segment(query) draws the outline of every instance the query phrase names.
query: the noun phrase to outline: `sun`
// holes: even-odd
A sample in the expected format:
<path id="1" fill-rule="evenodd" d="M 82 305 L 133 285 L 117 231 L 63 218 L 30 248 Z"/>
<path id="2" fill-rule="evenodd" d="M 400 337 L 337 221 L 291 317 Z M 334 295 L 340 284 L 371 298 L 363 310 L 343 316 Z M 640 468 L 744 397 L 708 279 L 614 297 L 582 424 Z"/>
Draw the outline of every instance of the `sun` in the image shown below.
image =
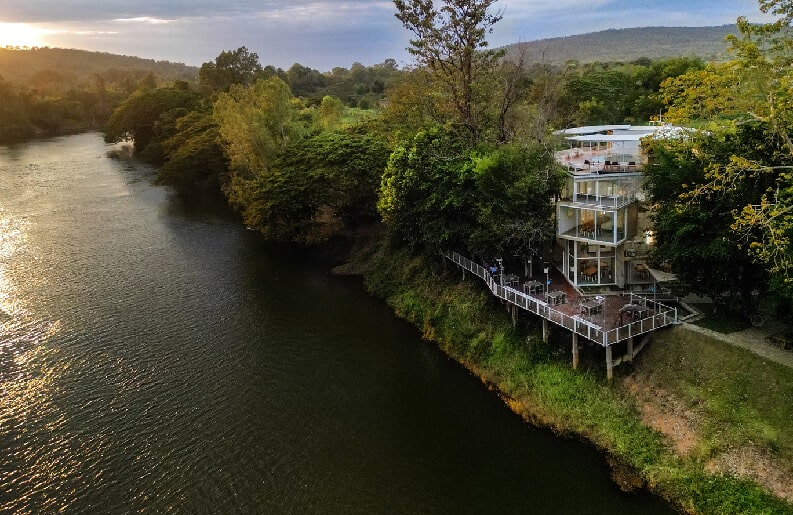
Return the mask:
<path id="1" fill-rule="evenodd" d="M 17 23 L 0 23 L 0 47 L 12 46 L 13 47 L 34 47 L 43 45 L 41 37 L 46 31 L 34 27 L 27 24 Z"/>

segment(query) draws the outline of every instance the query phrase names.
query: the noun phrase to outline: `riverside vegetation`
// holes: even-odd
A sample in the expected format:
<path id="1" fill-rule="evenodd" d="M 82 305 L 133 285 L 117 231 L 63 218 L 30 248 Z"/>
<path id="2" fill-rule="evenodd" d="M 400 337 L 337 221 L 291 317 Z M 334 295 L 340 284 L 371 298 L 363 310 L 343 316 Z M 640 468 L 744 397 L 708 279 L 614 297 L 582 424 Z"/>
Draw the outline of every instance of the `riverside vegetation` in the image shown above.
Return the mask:
<path id="1" fill-rule="evenodd" d="M 677 328 L 659 333 L 632 366 L 622 367 L 614 384 L 604 383 L 600 357 L 596 350 L 580 372 L 570 368 L 569 338 L 554 333 L 550 344 L 543 343 L 538 330 L 539 320 L 522 319 L 516 329 L 503 306 L 476 280 L 461 281 L 458 273 L 448 274 L 442 265 L 389 246 L 380 238 L 368 251 L 358 251 L 352 269 L 363 274 L 368 291 L 385 299 L 398 315 L 416 325 L 426 339 L 431 340 L 502 396 L 508 405 L 530 423 L 549 428 L 562 435 L 588 440 L 606 453 L 614 471 L 614 479 L 626 490 L 643 486 L 664 497 L 684 511 L 692 513 L 793 513 L 793 490 L 788 479 L 793 476 L 793 429 L 790 424 L 790 402 L 793 397 L 793 370 L 709 338 Z"/>

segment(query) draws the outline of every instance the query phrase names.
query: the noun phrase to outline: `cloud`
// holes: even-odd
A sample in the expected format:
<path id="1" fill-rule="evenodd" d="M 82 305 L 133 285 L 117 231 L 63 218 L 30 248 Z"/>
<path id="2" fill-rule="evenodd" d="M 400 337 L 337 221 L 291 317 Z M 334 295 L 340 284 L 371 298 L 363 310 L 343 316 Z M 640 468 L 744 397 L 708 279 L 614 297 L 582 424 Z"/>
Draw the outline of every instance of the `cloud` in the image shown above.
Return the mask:
<path id="1" fill-rule="evenodd" d="M 354 11 L 360 13 L 370 9 L 381 10 L 385 7 L 393 10 L 393 3 L 381 0 L 344 0 L 336 2 L 329 0 L 154 0 L 104 0 L 100 2 L 93 0 L 48 0 L 31 2 L 30 0 L 4 0 L 0 12 L 0 20 L 8 22 L 47 23 L 145 18 L 161 19 L 184 18 L 229 18 L 249 16 L 281 16 L 301 11 L 317 14 L 328 13 L 335 11 Z"/>
<path id="2" fill-rule="evenodd" d="M 169 24 L 174 22 L 174 20 L 169 20 L 156 18 L 146 17 L 138 17 L 136 18 L 121 18 L 113 20 L 114 22 L 125 23 L 138 23 L 154 25 Z"/>
<path id="3" fill-rule="evenodd" d="M 222 51 L 245 46 L 259 55 L 262 63 L 287 68 L 295 62 L 325 71 L 337 66 L 349 67 L 355 60 L 365 64 L 375 64 L 392 57 L 402 64 L 411 63 L 406 50 L 410 35 L 393 15 L 396 10 L 391 0 L 104 0 L 0 0 L 0 22 L 27 22 L 49 32 L 42 37 L 45 45 L 88 49 L 199 65 L 212 60 Z M 708 0 L 527 0 L 499 0 L 495 7 L 504 9 L 504 17 L 489 38 L 492 48 L 522 41 L 593 32 L 606 29 L 644 26 L 717 25 L 731 23 L 741 14 L 755 21 L 760 15 L 756 0 L 733 0 L 727 3 Z"/>
<path id="4" fill-rule="evenodd" d="M 207 15 L 200 1 L 183 11 L 138 13 L 142 6 L 136 5 L 134 15 L 114 11 L 112 17 L 40 24 L 51 32 L 45 43 L 50 46 L 88 49 L 198 65 L 213 60 L 220 52 L 245 46 L 259 55 L 262 63 L 287 68 L 296 62 L 325 71 L 337 66 L 349 67 L 355 61 L 374 65 L 390 57 L 404 62 L 409 35 L 393 15 L 394 7 L 390 1 L 352 0 L 333 2 L 323 1 L 273 2 L 256 2 L 255 8 L 243 15 L 236 13 L 248 4 L 236 0 L 230 0 L 231 8 L 220 15 Z"/>

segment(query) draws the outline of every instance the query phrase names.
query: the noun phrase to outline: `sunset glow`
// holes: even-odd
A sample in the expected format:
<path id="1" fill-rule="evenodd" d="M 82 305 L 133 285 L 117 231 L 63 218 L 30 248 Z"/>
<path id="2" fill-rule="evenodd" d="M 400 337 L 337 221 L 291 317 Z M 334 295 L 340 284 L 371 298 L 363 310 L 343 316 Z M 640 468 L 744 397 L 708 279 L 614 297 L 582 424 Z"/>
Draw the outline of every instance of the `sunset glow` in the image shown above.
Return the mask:
<path id="1" fill-rule="evenodd" d="M 12 46 L 27 47 L 43 46 L 41 37 L 46 31 L 33 27 L 27 24 L 13 23 L 0 23 L 0 47 Z"/>

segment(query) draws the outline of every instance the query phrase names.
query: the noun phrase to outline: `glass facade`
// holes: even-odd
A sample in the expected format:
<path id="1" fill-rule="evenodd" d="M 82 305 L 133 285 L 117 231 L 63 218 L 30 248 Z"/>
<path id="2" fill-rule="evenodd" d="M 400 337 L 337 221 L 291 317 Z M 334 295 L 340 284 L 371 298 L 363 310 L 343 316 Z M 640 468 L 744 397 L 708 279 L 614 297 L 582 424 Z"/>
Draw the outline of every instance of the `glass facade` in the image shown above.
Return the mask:
<path id="1" fill-rule="evenodd" d="M 615 272 L 617 268 L 617 257 L 616 248 L 611 246 L 585 243 L 568 240 L 566 260 L 568 280 L 577 285 L 615 284 L 616 280 Z"/>
<path id="2" fill-rule="evenodd" d="M 626 275 L 622 270 L 624 258 L 622 254 L 625 242 L 635 235 L 637 228 L 638 197 L 640 174 L 613 174 L 597 175 L 593 174 L 586 176 L 570 176 L 565 187 L 562 200 L 557 203 L 557 234 L 562 244 L 562 260 L 560 264 L 570 282 L 578 286 L 623 284 Z"/>
<path id="3" fill-rule="evenodd" d="M 625 240 L 628 236 L 629 218 L 631 206 L 625 206 L 618 209 L 607 209 L 587 207 L 569 203 L 559 203 L 558 207 L 557 220 L 557 234 L 561 237 L 572 238 L 617 245 Z"/>

